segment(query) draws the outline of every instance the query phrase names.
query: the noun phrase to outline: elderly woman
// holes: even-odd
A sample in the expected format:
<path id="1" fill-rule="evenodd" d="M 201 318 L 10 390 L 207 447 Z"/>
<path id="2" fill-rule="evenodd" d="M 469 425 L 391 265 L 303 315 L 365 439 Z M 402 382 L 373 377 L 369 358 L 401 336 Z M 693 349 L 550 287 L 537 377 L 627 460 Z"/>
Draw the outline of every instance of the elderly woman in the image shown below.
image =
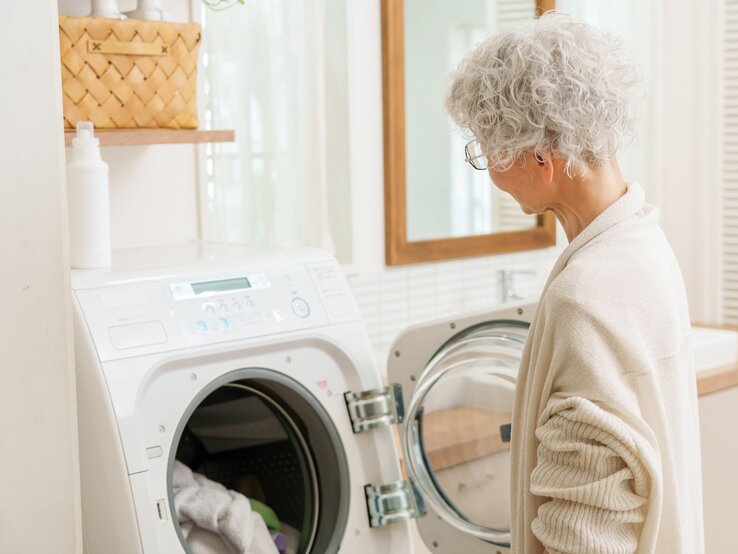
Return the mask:
<path id="1" fill-rule="evenodd" d="M 512 546 L 515 553 L 698 553 L 703 552 L 700 456 L 695 374 L 691 355 L 690 324 L 684 287 L 677 262 L 658 222 L 658 209 L 645 203 L 641 186 L 624 180 L 615 157 L 618 147 L 634 126 L 634 72 L 613 37 L 561 15 L 548 14 L 524 26 L 494 34 L 468 54 L 454 75 L 446 104 L 456 122 L 476 138 L 467 147 L 467 160 L 478 169 L 486 169 L 495 185 L 513 196 L 527 214 L 554 213 L 569 239 L 544 288 L 522 360 L 515 397 L 511 444 Z"/>

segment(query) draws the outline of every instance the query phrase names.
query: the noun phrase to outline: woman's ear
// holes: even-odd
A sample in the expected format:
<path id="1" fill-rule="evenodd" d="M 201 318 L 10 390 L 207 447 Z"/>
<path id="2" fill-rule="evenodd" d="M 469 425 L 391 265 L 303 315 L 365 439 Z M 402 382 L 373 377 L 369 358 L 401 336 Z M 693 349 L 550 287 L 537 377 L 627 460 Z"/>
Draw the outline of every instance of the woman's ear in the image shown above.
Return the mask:
<path id="1" fill-rule="evenodd" d="M 538 169 L 542 172 L 542 176 L 545 183 L 549 183 L 553 180 L 554 172 L 554 160 L 550 150 L 536 150 L 534 152 L 534 158 Z"/>

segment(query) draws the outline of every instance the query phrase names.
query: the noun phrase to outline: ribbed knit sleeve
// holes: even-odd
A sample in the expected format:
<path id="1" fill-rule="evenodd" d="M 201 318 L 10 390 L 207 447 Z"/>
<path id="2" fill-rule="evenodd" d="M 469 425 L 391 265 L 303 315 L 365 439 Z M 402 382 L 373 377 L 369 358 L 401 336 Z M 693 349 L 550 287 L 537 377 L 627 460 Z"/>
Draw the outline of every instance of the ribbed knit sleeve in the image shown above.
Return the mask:
<path id="1" fill-rule="evenodd" d="M 536 429 L 536 436 L 539 441 L 537 465 L 531 475 L 531 494 L 552 499 L 539 507 L 537 516 L 532 523 L 532 531 L 551 554 L 628 554 L 636 552 L 641 525 L 645 515 L 649 476 L 625 422 L 580 396 L 550 401 L 557 403 L 548 412 L 548 419 Z"/>

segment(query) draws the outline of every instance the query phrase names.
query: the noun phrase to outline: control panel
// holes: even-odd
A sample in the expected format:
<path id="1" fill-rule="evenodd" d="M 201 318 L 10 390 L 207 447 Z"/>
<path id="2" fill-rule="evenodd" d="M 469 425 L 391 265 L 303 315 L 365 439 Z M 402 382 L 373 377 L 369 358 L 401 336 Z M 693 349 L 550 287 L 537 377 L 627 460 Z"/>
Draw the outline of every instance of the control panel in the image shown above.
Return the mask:
<path id="1" fill-rule="evenodd" d="M 131 356 L 282 333 L 358 319 L 358 315 L 353 299 L 337 262 L 327 261 L 318 263 L 274 268 L 251 268 L 215 273 L 205 272 L 107 287 L 77 290 L 76 294 L 102 361 Z"/>
<path id="2" fill-rule="evenodd" d="M 187 345 L 195 345 L 247 336 L 264 335 L 318 325 L 326 325 L 328 321 L 321 300 L 306 266 L 296 266 L 255 273 L 239 273 L 209 277 L 205 280 L 177 280 L 164 283 L 172 294 L 172 304 L 179 327 Z"/>

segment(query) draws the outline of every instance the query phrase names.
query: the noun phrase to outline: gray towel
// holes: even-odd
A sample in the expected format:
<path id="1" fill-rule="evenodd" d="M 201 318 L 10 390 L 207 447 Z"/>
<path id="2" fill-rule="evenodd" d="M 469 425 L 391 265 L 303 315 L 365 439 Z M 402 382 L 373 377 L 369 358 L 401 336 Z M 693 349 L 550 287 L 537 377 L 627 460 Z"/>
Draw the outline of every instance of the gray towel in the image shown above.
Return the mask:
<path id="1" fill-rule="evenodd" d="M 279 554 L 261 515 L 252 511 L 248 499 L 241 494 L 227 489 L 220 484 L 192 471 L 179 461 L 175 461 L 173 476 L 173 489 L 176 514 L 192 554 Z"/>

